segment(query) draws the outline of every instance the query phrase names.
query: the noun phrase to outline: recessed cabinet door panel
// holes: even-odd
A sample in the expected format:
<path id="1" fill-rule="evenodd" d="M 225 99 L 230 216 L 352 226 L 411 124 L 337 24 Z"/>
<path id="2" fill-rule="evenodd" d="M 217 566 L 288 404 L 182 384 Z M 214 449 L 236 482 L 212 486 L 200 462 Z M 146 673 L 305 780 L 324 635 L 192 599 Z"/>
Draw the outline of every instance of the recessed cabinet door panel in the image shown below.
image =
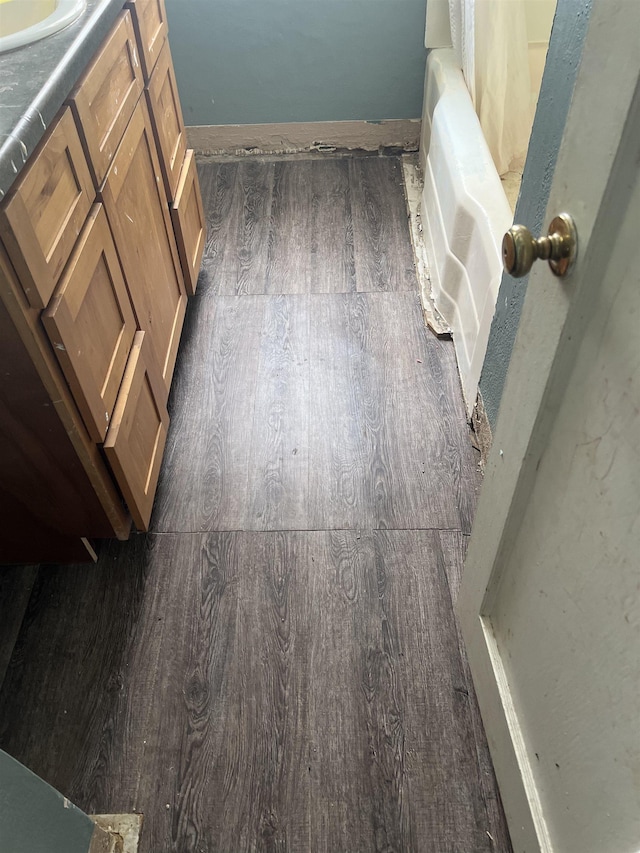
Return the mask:
<path id="1" fill-rule="evenodd" d="M 128 127 L 120 147 L 110 169 L 102 194 L 139 328 L 147 332 L 150 356 L 156 359 L 165 387 L 165 400 L 168 395 L 186 307 L 186 296 L 164 186 L 160 177 L 158 160 L 145 102 L 141 99 Z"/>
<path id="2" fill-rule="evenodd" d="M 175 202 L 172 206 L 171 211 L 187 292 L 191 297 L 195 292 L 206 236 L 206 226 L 196 167 L 194 151 L 189 149 L 185 158 Z"/>
<path id="3" fill-rule="evenodd" d="M 136 329 L 135 319 L 103 207 L 95 204 L 59 286 L 48 308 L 42 315 L 42 320 L 92 439 L 101 443 L 105 438 Z"/>
<path id="4" fill-rule="evenodd" d="M 81 127 L 96 188 L 100 187 L 144 87 L 130 12 L 126 11 L 120 15 L 114 28 L 81 81 L 71 99 Z"/>
<path id="5" fill-rule="evenodd" d="M 47 304 L 82 228 L 94 197 L 94 190 L 87 163 L 71 111 L 67 108 L 51 131 L 43 146 L 18 178 L 0 211 L 0 232 L 31 306 L 40 309 Z"/>
<path id="6" fill-rule="evenodd" d="M 121 489 L 138 530 L 144 531 L 148 529 L 169 423 L 169 416 L 164 403 L 159 402 L 158 398 L 163 396 L 162 384 L 155 371 L 155 364 L 147 361 L 146 334 L 137 331 L 110 428 L 105 441 L 104 450 Z"/>
<path id="7" fill-rule="evenodd" d="M 158 146 L 161 167 L 167 195 L 170 202 L 175 200 L 181 170 L 187 148 L 186 137 L 168 41 L 165 42 L 152 77 L 147 93 L 150 114 Z"/>
<path id="8" fill-rule="evenodd" d="M 151 77 L 168 32 L 166 12 L 163 0 L 132 0 L 127 4 L 132 11 L 135 29 L 138 39 L 145 82 L 148 82 Z"/>

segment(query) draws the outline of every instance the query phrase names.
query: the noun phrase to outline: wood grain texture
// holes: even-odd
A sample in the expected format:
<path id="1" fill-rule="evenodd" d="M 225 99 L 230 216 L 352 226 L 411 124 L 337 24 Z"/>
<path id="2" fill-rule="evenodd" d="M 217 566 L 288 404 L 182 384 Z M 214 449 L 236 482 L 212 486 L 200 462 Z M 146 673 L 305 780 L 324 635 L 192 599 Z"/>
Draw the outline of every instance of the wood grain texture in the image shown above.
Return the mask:
<path id="1" fill-rule="evenodd" d="M 313 160 L 311 169 L 312 175 L 312 219 L 313 225 L 311 239 L 311 293 L 323 293 L 355 292 L 356 288 L 356 269 L 355 264 L 352 207 L 352 192 L 349 175 L 349 160 L 342 158 L 332 158 L 325 160 Z"/>
<path id="2" fill-rule="evenodd" d="M 157 63 L 148 86 L 145 90 L 153 129 L 158 146 L 158 156 L 169 204 L 175 201 L 182 165 L 187 149 L 186 135 L 169 44 L 166 38 L 166 21 L 161 42 L 155 41 L 155 47 L 162 45 L 157 58 Z M 146 52 L 141 44 L 141 30 L 138 15 L 138 3 L 132 9 L 134 25 L 142 59 Z"/>
<path id="3" fill-rule="evenodd" d="M 5 566 L 0 569 L 0 688 L 13 653 L 14 647 L 37 575 L 38 565 L 24 565 L 22 566 Z"/>
<path id="4" fill-rule="evenodd" d="M 103 447 L 105 454 L 138 530 L 147 531 L 150 521 L 169 423 L 169 417 L 166 406 L 164 384 L 155 360 L 150 357 L 151 350 L 148 344 L 148 332 L 137 331 L 134 339 L 117 401 Z"/>
<path id="5" fill-rule="evenodd" d="M 275 164 L 270 230 L 269 261 L 266 289 L 267 293 L 335 293 L 356 291 L 356 286 L 348 161 L 331 158 L 327 160 L 287 161 Z"/>
<path id="6" fill-rule="evenodd" d="M 199 171 L 209 229 L 202 276 L 221 295 L 248 294 L 317 293 L 416 290 L 417 286 L 399 160 L 395 158 L 364 157 L 351 160 L 337 158 L 275 161 L 257 158 L 236 163 L 200 162 Z"/>
<path id="7" fill-rule="evenodd" d="M 488 830 L 494 842 L 494 849 L 510 853 L 512 848 L 505 820 L 504 813 L 478 703 L 461 630 L 456 620 L 459 650 L 467 688 L 473 734 L 475 741 L 482 793 L 486 807 L 489 826 Z M 469 536 L 458 531 L 439 531 L 439 537 L 444 569 L 453 605 L 456 601 L 463 571 Z"/>
<path id="8" fill-rule="evenodd" d="M 59 285 L 41 319 L 90 434 L 96 443 L 102 443 L 106 435 L 136 330 L 136 322 L 116 250 L 102 205 L 96 204 L 92 209 Z"/>
<path id="9" fill-rule="evenodd" d="M 413 254 L 407 221 L 408 217 L 403 188 L 402 171 L 399 158 L 351 158 L 349 165 L 352 205 L 357 286 L 358 291 L 404 291 L 418 289 Z"/>
<path id="10" fill-rule="evenodd" d="M 380 604 L 380 619 L 386 634 L 385 651 L 389 659 L 382 661 L 381 671 L 397 689 L 399 712 L 397 725 L 404 730 L 402 747 L 407 755 L 403 780 L 413 814 L 409 814 L 416 849 L 490 851 L 492 846 L 486 831 L 487 818 L 479 782 L 475 744 L 470 732 L 470 717 L 466 687 L 446 579 L 441 567 L 442 555 L 435 532 L 382 531 L 374 535 L 376 548 L 375 574 L 376 590 Z M 412 798 L 411 789 L 430 791 L 430 796 Z M 397 839 L 396 849 L 403 849 L 402 839 Z M 389 723 L 396 722 L 389 713 Z"/>
<path id="11" fill-rule="evenodd" d="M 236 218 L 235 245 L 226 258 L 227 263 L 223 269 L 222 287 L 219 292 L 223 295 L 239 294 L 257 294 L 266 292 L 266 286 L 271 228 L 270 221 L 275 167 L 273 163 L 263 164 L 251 161 L 239 163 L 235 189 L 236 199 Z"/>
<path id="12" fill-rule="evenodd" d="M 143 76 L 137 56 L 137 48 L 132 19 L 128 10 L 124 10 L 119 16 L 112 30 L 79 82 L 70 99 L 88 158 L 88 163 L 96 189 L 100 188 L 118 148 L 143 90 Z"/>
<path id="13" fill-rule="evenodd" d="M 310 450 L 314 473 L 310 481 L 310 528 L 460 528 L 461 520 L 455 497 L 452 465 L 444 454 L 449 423 L 441 411 L 427 356 L 429 331 L 425 330 L 417 294 L 379 294 L 312 297 L 315 321 L 311 344 L 311 425 Z M 471 451 L 462 442 L 457 449 L 461 455 Z"/>
<path id="14" fill-rule="evenodd" d="M 311 319 L 309 298 L 296 296 L 278 296 L 265 299 L 263 324 L 260 337 L 253 424 L 248 472 L 248 514 L 244 521 L 244 529 L 306 529 L 308 522 L 308 500 L 311 457 L 309 442 L 310 392 L 309 339 Z"/>
<path id="15" fill-rule="evenodd" d="M 150 534 L 104 548 L 97 567 L 41 568 L 0 696 L 0 745 L 89 812 L 144 812 L 141 853 L 226 853 L 230 851 L 416 851 L 420 853 L 510 853 L 511 849 L 462 642 L 452 609 L 475 505 L 476 465 L 469 439 L 451 342 L 438 341 L 425 329 L 417 292 L 410 292 L 403 239 L 411 246 L 394 164 L 329 160 L 198 164 L 208 229 L 203 268 L 187 312 L 169 406 L 171 424 Z"/>
<path id="16" fill-rule="evenodd" d="M 94 191 L 88 167 L 71 109 L 66 107 L 48 132 L 43 143 L 13 186 L 0 210 L 0 234 L 31 306 L 37 308 L 45 308 L 74 247 L 75 241 L 83 226 L 94 198 Z"/>
<path id="17" fill-rule="evenodd" d="M 452 475 L 452 488 L 459 511 L 461 531 L 470 534 L 475 512 L 481 481 L 479 452 L 472 448 L 470 441 L 470 431 L 467 421 L 454 349 L 450 341 L 440 339 L 427 331 L 427 365 L 430 378 L 429 386 L 437 400 L 439 408 L 439 420 L 442 425 L 442 458 Z"/>
<path id="18" fill-rule="evenodd" d="M 144 812 L 141 853 L 161 851 L 338 850 L 474 851 L 509 850 L 491 844 L 489 819 L 480 781 L 468 700 L 437 531 L 319 532 L 138 535 L 130 543 L 109 545 L 95 569 L 48 567 L 40 573 L 0 701 L 0 744 L 87 811 Z"/>
<path id="19" fill-rule="evenodd" d="M 131 0 L 127 5 L 131 10 L 144 77 L 147 82 L 151 79 L 162 48 L 166 41 L 168 26 L 164 0 Z"/>
<path id="20" fill-rule="evenodd" d="M 151 529 L 161 532 L 244 529 L 248 513 L 249 471 L 261 336 L 266 301 L 264 297 L 219 297 L 213 300 L 206 290 L 198 290 L 193 300 L 183 338 L 183 346 L 169 404 L 171 423 L 157 494 Z"/>
<path id="21" fill-rule="evenodd" d="M 444 405 L 440 385 L 455 389 L 455 361 L 446 359 L 435 374 L 430 368 L 430 333 L 425 329 L 417 294 L 358 294 L 216 297 L 205 287 L 196 297 L 189 314 L 170 407 L 172 421 L 151 530 L 166 532 L 253 529 L 463 528 L 470 523 L 467 489 L 473 490 L 476 472 L 460 403 Z"/>
<path id="22" fill-rule="evenodd" d="M 203 256 L 203 260 L 212 271 L 221 272 L 225 250 L 232 245 L 231 231 L 235 220 L 231 210 L 234 199 L 233 190 L 237 176 L 238 162 L 222 163 L 197 161 L 197 170 L 207 224 L 207 236 Z M 212 276 L 216 281 L 211 286 L 212 291 L 218 294 L 220 285 L 218 276 Z"/>
<path id="23" fill-rule="evenodd" d="M 220 607 L 228 617 L 228 630 L 223 633 L 224 659 L 213 646 L 208 659 L 191 653 L 186 673 L 193 688 L 189 712 L 192 725 L 188 742 L 192 758 L 181 767 L 180 792 L 184 805 L 174 846 L 181 850 L 186 835 L 194 849 L 217 850 L 303 850 L 308 848 L 309 786 L 306 759 L 308 743 L 306 701 L 311 675 L 306 663 L 308 604 L 303 600 L 298 609 L 298 596 L 305 586 L 305 547 L 295 536 L 242 534 L 229 539 L 229 547 L 217 549 L 224 537 L 208 539 L 217 556 L 211 561 L 218 577 L 228 580 L 224 588 L 220 585 Z M 215 636 L 216 610 L 208 606 L 204 636 Z M 206 794 L 201 793 L 203 779 L 211 780 Z M 214 594 L 210 604 L 217 605 Z"/>
<path id="24" fill-rule="evenodd" d="M 200 269 L 206 236 L 206 224 L 197 175 L 193 149 L 186 152 L 179 178 L 175 199 L 171 207 L 171 215 L 186 288 L 188 296 L 194 296 Z"/>
<path id="25" fill-rule="evenodd" d="M 313 210 L 312 160 L 274 163 L 274 176 L 269 227 L 268 267 L 263 292 L 272 294 L 285 293 L 309 293 L 311 285 L 311 245 L 314 231 Z"/>
<path id="26" fill-rule="evenodd" d="M 0 562 L 36 562 L 53 553 L 62 561 L 69 552 L 77 554 L 77 543 L 81 536 L 127 536 L 130 524 L 98 449 L 87 433 L 42 326 L 38 312 L 30 311 L 8 260 L 0 249 L 0 359 L 5 368 L 0 378 L 0 470 L 2 474 L 0 488 Z"/>
<path id="27" fill-rule="evenodd" d="M 52 781 L 62 793 L 83 789 L 85 802 L 102 803 L 113 800 L 112 783 L 122 790 L 123 803 L 130 800 L 130 788 L 124 768 L 129 762 L 115 743 L 126 707 L 125 683 L 129 666 L 129 648 L 137 627 L 148 573 L 143 538 L 135 535 L 128 544 L 113 542 L 103 549 L 96 566 L 41 566 L 0 697 L 0 743 L 13 757 L 23 756 L 23 761 L 46 781 Z M 37 697 L 34 677 L 41 679 L 41 694 Z"/>

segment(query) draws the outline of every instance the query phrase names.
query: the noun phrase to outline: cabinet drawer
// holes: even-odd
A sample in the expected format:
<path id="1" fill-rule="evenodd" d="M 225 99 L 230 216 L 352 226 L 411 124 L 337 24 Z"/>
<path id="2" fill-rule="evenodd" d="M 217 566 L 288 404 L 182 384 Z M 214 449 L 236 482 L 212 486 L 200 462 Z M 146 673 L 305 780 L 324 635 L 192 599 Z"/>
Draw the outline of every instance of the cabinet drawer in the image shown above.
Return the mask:
<path id="1" fill-rule="evenodd" d="M 168 29 L 165 6 L 163 0 L 129 0 L 127 5 L 131 10 L 136 34 L 138 41 L 142 66 L 145 82 L 149 81 L 167 36 Z"/>
<path id="2" fill-rule="evenodd" d="M 163 398 L 162 382 L 156 374 L 154 362 L 148 360 L 147 335 L 143 332 L 137 332 L 133 344 L 111 423 L 104 445 L 105 452 L 138 530 L 144 531 L 148 529 L 169 423 L 169 416 L 165 404 L 159 401 Z"/>
<path id="3" fill-rule="evenodd" d="M 187 292 L 191 297 L 195 293 L 206 236 L 206 226 L 196 167 L 194 151 L 189 149 L 185 157 L 175 200 L 171 207 L 171 212 Z"/>
<path id="4" fill-rule="evenodd" d="M 149 110 L 157 143 L 163 178 L 168 198 L 170 202 L 175 200 L 181 170 L 187 147 L 186 137 L 168 41 L 165 42 L 147 91 Z"/>
<path id="5" fill-rule="evenodd" d="M 71 111 L 67 107 L 53 128 L 42 147 L 16 182 L 0 213 L 0 229 L 2 238 L 29 302 L 33 308 L 43 308 L 48 302 L 82 228 L 94 198 L 94 191 L 87 163 Z"/>
<path id="6" fill-rule="evenodd" d="M 71 97 L 83 135 L 96 188 L 100 187 L 141 94 L 143 87 L 142 77 L 133 27 L 129 11 L 124 11 L 119 17 L 114 28 Z"/>
<path id="7" fill-rule="evenodd" d="M 141 98 L 108 174 L 102 193 L 108 219 L 112 230 L 139 328 L 148 333 L 148 349 L 157 361 L 165 386 L 165 400 L 168 395 L 186 307 L 186 295 L 164 185 L 160 179 L 155 140 L 151 130 L 145 101 Z"/>
<path id="8" fill-rule="evenodd" d="M 103 207 L 97 203 L 93 208 L 66 270 L 49 306 L 42 316 L 43 323 L 92 439 L 101 443 L 105 438 L 136 330 L 135 319 Z"/>

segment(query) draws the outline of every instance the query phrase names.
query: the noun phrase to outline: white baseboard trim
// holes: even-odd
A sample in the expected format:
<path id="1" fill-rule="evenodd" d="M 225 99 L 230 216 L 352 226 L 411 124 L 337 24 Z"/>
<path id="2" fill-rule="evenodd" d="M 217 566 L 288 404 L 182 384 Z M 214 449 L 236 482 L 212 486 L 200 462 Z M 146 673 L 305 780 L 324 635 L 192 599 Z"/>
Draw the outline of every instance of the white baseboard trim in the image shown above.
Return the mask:
<path id="1" fill-rule="evenodd" d="M 407 151 L 416 151 L 419 146 L 421 120 L 387 120 L 379 122 L 354 121 L 294 123 L 246 125 L 191 126 L 186 128 L 188 143 L 199 155 L 219 155 L 291 154 L 305 152 L 330 152 L 338 150 L 356 150 L 375 151 L 381 148 L 397 148 Z"/>

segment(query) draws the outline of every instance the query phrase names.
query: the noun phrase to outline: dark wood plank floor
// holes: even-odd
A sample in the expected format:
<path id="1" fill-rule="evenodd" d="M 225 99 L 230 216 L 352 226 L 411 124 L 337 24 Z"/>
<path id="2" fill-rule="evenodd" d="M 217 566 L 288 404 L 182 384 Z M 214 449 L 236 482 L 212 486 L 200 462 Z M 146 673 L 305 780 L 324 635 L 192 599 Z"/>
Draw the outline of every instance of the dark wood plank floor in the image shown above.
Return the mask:
<path id="1" fill-rule="evenodd" d="M 478 475 L 458 389 L 452 348 L 432 337 L 424 325 L 417 293 L 355 293 L 269 296 L 213 297 L 207 290 L 198 299 L 199 310 L 190 320 L 171 403 L 172 424 L 151 528 L 160 532 L 193 532 L 242 529 L 429 528 L 459 529 L 469 533 Z"/>
<path id="2" fill-rule="evenodd" d="M 416 280 L 403 191 L 401 163 L 398 158 L 367 157 L 346 159 L 330 158 L 259 163 L 255 160 L 208 164 L 200 169 L 203 200 L 210 214 L 203 275 L 212 294 L 223 295 L 362 292 L 375 291 L 416 291 Z"/>
<path id="3" fill-rule="evenodd" d="M 41 566 L 0 695 L 0 745 L 89 812 L 143 812 L 142 853 L 238 851 L 422 851 L 429 853 L 511 850 L 467 663 L 453 609 L 479 481 L 467 430 L 451 342 L 437 340 L 425 329 L 416 288 L 398 158 L 370 158 L 201 163 L 199 169 L 210 230 L 197 294 L 189 307 L 170 404 L 172 422 L 150 534 L 105 546 L 97 566 Z"/>

